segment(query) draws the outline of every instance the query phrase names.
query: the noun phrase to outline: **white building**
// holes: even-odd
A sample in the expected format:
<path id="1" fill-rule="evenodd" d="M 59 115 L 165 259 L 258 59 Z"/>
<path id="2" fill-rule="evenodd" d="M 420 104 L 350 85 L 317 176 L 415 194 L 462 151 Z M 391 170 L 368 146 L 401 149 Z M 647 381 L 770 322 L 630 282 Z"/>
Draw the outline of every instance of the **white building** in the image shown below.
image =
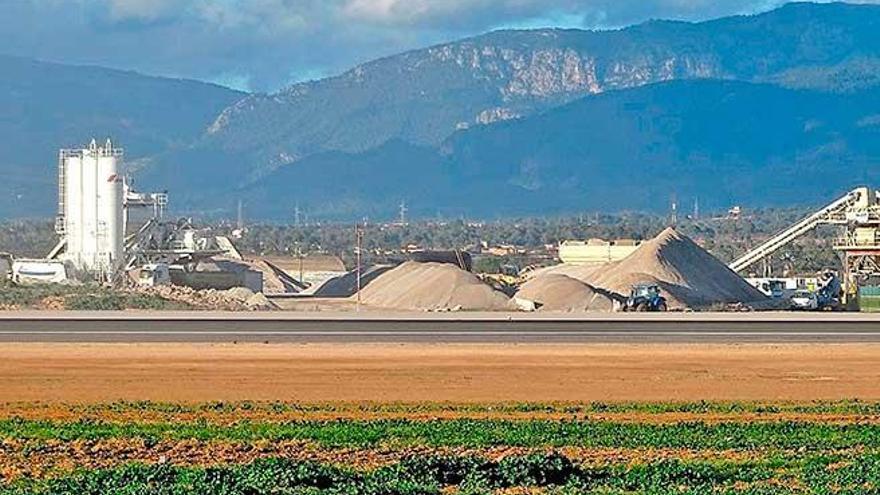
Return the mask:
<path id="1" fill-rule="evenodd" d="M 586 241 L 572 240 L 563 241 L 559 246 L 558 255 L 561 261 L 566 264 L 577 265 L 587 265 L 608 263 L 622 260 L 634 252 L 641 245 L 641 241 L 637 241 L 628 239 L 609 241 L 601 239 L 591 239 Z"/>

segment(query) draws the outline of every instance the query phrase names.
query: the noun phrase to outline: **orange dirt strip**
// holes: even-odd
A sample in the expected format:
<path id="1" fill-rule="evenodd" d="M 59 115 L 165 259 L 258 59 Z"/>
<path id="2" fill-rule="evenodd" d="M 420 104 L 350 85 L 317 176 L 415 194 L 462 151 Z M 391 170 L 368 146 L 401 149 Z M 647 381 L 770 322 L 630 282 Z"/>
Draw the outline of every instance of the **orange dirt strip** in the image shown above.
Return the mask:
<path id="1" fill-rule="evenodd" d="M 330 344 L 326 345 L 138 344 L 0 344 L 0 402 L 32 401 L 86 403 L 131 400 L 198 402 L 219 400 L 352 401 L 443 401 L 466 402 L 516 401 L 638 401 L 880 399 L 880 344 L 808 345 L 383 345 Z"/>

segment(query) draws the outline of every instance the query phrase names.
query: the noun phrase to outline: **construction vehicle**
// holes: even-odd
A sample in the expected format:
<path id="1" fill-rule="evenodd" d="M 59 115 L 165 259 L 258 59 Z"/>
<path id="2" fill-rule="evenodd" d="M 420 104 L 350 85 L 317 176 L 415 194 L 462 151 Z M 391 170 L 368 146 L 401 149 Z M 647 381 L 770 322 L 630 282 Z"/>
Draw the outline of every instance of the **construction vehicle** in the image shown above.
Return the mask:
<path id="1" fill-rule="evenodd" d="M 520 275 L 520 270 L 518 266 L 511 264 L 504 264 L 499 267 L 499 273 L 489 274 L 479 274 L 479 277 L 485 282 L 509 296 L 513 296 L 522 282 Z"/>
<path id="2" fill-rule="evenodd" d="M 840 279 L 836 273 L 829 271 L 820 275 L 819 280 L 820 286 L 816 293 L 819 309 L 837 310 L 841 306 L 842 284 Z"/>
<path id="3" fill-rule="evenodd" d="M 798 310 L 838 310 L 841 304 L 842 288 L 841 282 L 837 274 L 832 271 L 827 271 L 819 274 L 817 281 L 817 285 L 815 290 L 800 290 L 795 293 L 791 300 L 791 308 Z"/>
<path id="4" fill-rule="evenodd" d="M 796 310 L 815 311 L 820 310 L 835 310 L 839 308 L 841 304 L 842 287 L 839 276 L 832 271 L 827 271 L 819 274 L 817 281 L 815 290 L 803 289 L 797 290 L 790 300 L 790 305 L 791 309 Z"/>
<path id="5" fill-rule="evenodd" d="M 630 295 L 626 301 L 624 307 L 624 311 L 629 312 L 664 312 L 668 310 L 667 301 L 661 294 L 658 284 L 640 284 L 632 286 Z"/>

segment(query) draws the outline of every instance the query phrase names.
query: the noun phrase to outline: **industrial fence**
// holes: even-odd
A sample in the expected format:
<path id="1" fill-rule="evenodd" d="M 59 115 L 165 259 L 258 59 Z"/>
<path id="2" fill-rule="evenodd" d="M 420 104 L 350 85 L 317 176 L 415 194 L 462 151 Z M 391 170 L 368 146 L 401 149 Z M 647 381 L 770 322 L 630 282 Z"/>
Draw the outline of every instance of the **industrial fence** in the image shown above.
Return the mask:
<path id="1" fill-rule="evenodd" d="M 865 312 L 880 312 L 880 286 L 867 286 L 859 288 L 858 300 L 860 311 Z"/>

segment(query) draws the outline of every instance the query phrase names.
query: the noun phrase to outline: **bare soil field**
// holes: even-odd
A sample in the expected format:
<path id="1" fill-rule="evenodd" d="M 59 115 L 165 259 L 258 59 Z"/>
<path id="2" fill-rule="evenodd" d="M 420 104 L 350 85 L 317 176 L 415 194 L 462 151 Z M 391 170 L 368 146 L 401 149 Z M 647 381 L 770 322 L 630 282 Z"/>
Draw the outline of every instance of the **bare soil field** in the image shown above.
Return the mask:
<path id="1" fill-rule="evenodd" d="M 1 344 L 0 349 L 0 402 L 92 403 L 122 400 L 143 400 L 192 403 L 210 401 L 273 400 L 309 402 L 358 401 L 384 402 L 601 401 L 689 401 L 710 400 L 795 401 L 880 398 L 880 344 L 802 345 L 400 345 L 315 344 L 311 345 L 199 344 Z"/>

